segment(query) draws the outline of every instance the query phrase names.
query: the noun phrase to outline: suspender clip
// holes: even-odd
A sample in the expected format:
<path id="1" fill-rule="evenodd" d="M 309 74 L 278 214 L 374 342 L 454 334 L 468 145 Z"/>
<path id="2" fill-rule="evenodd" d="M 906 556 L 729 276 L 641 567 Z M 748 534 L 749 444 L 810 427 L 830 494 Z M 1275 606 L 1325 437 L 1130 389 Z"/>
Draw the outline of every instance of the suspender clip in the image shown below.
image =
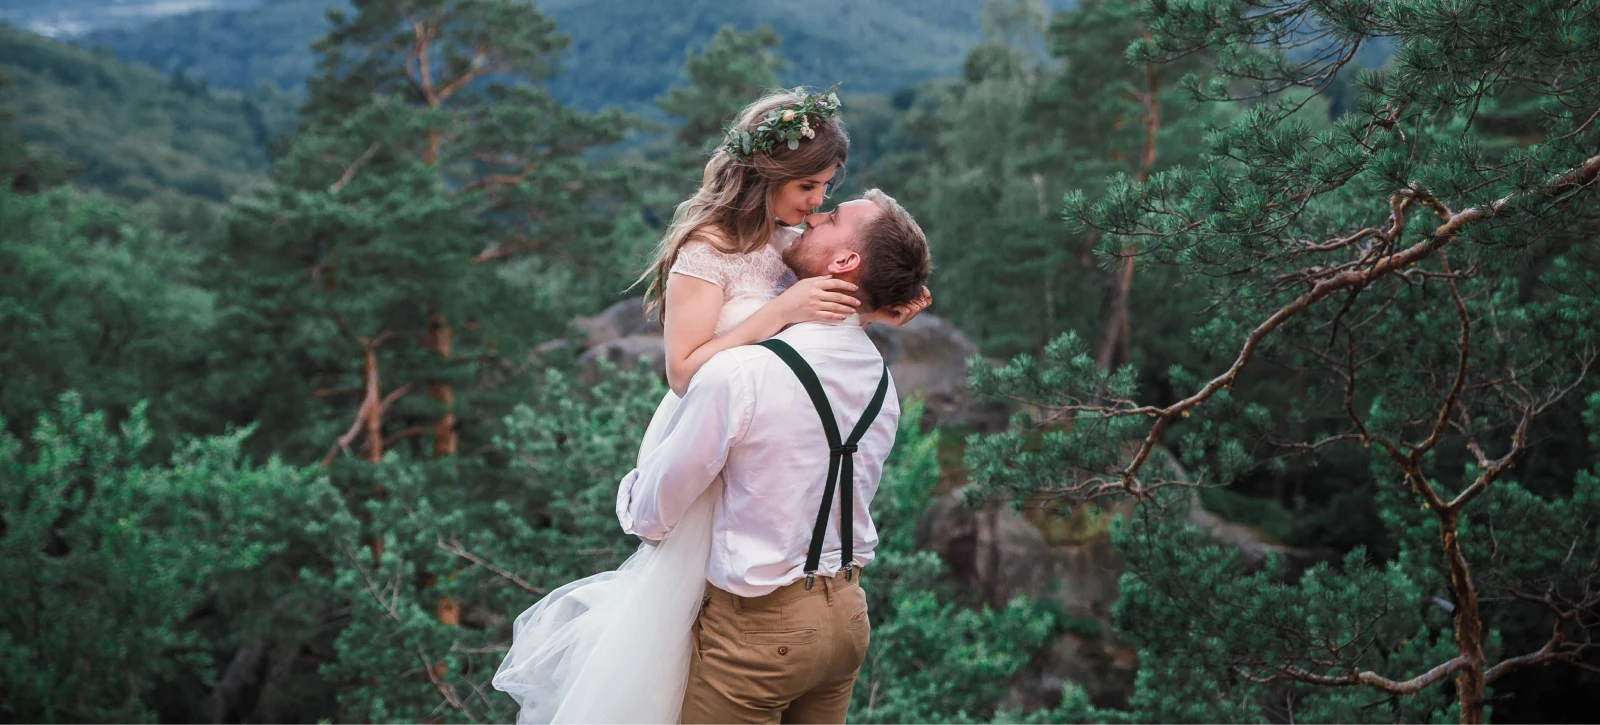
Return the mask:
<path id="1" fill-rule="evenodd" d="M 806 579 L 804 588 L 808 591 L 812 589 L 815 579 L 815 573 L 808 573 Z"/>
<path id="2" fill-rule="evenodd" d="M 852 581 L 853 570 L 853 566 L 848 564 L 843 567 L 844 574 L 844 578 L 848 581 Z"/>

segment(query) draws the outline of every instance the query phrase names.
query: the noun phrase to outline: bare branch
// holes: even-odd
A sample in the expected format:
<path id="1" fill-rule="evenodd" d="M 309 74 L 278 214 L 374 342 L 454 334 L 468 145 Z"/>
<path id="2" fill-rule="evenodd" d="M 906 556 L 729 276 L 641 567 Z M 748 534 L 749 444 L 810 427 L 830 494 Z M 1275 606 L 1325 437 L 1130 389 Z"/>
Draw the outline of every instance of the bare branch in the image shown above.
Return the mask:
<path id="1" fill-rule="evenodd" d="M 1427 672 L 1409 680 L 1399 681 L 1389 679 L 1370 671 L 1352 672 L 1345 675 L 1319 675 L 1294 665 L 1284 665 L 1272 674 L 1264 676 L 1255 675 L 1240 667 L 1235 667 L 1235 671 L 1246 679 L 1259 684 L 1266 684 L 1279 681 L 1290 681 L 1331 687 L 1364 685 L 1392 694 L 1401 695 L 1414 694 L 1469 666 L 1470 662 L 1465 656 L 1454 658 L 1431 669 Z"/>
<path id="2" fill-rule="evenodd" d="M 441 538 L 437 542 L 437 546 L 442 550 L 468 560 L 491 571 L 522 589 L 536 595 L 543 596 L 547 591 L 532 585 L 509 571 L 499 567 L 464 549 L 460 542 L 453 538 L 448 543 Z"/>
<path id="3" fill-rule="evenodd" d="M 372 157 L 378 149 L 378 144 L 375 140 L 369 146 L 366 151 L 347 167 L 341 177 L 328 188 L 329 194 L 338 194 L 356 175 L 360 170 Z"/>

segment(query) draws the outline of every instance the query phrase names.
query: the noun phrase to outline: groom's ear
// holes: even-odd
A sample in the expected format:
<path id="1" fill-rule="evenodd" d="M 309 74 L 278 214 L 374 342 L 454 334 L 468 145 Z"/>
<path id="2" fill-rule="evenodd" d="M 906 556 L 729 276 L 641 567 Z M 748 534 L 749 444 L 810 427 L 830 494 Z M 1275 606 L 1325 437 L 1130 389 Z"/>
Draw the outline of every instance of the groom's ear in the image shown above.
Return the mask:
<path id="1" fill-rule="evenodd" d="M 862 263 L 861 255 L 853 249 L 843 248 L 834 252 L 828 266 L 828 273 L 835 275 L 852 272 L 860 268 Z"/>

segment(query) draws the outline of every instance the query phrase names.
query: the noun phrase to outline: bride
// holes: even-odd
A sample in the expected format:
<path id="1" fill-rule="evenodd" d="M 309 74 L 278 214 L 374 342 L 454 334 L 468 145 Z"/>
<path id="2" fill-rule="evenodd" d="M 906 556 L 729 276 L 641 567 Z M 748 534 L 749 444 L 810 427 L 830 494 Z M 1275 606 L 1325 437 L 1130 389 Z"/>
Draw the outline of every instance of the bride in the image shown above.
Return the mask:
<path id="1" fill-rule="evenodd" d="M 638 453 L 641 462 L 654 448 L 695 372 L 717 352 L 765 340 L 790 324 L 805 321 L 841 322 L 856 312 L 851 283 L 826 277 L 803 280 L 784 288 L 787 272 L 780 253 L 798 234 L 794 228 L 823 201 L 848 157 L 849 139 L 837 115 L 839 103 L 834 93 L 804 94 L 797 89 L 769 94 L 745 108 L 705 167 L 701 188 L 679 207 L 647 273 L 646 308 L 663 316 L 669 391 L 652 418 Z M 677 722 L 688 672 L 692 624 L 702 603 L 713 516 L 722 489 L 719 479 L 696 501 L 662 542 L 645 542 L 621 567 L 561 586 L 519 616 L 514 625 L 512 645 L 493 679 L 494 686 L 520 703 L 519 723 L 584 722 Z"/>

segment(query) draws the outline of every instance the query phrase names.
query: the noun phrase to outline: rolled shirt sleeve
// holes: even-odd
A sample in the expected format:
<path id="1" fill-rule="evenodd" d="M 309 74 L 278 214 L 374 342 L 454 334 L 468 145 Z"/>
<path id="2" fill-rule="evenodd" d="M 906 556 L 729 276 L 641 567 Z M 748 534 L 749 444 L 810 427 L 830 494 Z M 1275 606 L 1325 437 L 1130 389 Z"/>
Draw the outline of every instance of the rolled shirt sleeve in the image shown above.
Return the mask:
<path id="1" fill-rule="evenodd" d="M 722 471 L 730 448 L 744 435 L 754 408 L 754 392 L 746 373 L 732 350 L 716 355 L 697 372 L 656 448 L 620 482 L 616 510 L 623 531 L 652 542 L 663 540 L 694 501 Z"/>

